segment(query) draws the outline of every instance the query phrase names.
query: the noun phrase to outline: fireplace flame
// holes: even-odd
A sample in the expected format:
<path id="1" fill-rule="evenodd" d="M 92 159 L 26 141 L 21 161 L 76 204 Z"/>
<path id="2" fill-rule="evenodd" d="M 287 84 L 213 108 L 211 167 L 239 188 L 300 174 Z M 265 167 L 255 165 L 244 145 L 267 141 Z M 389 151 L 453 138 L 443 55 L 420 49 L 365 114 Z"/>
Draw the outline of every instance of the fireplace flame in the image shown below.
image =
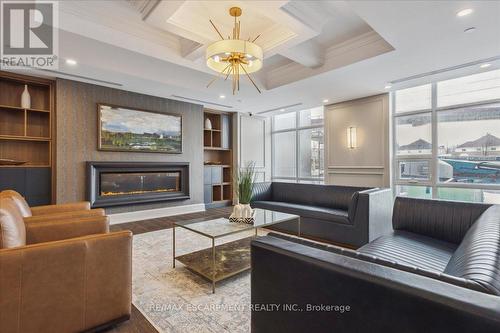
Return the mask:
<path id="1" fill-rule="evenodd" d="M 152 190 L 144 191 L 140 190 L 136 191 L 120 192 L 101 192 L 100 196 L 113 196 L 122 195 L 141 194 L 149 193 L 168 192 L 177 192 L 180 190 L 178 189 L 160 189 L 156 190 Z"/>

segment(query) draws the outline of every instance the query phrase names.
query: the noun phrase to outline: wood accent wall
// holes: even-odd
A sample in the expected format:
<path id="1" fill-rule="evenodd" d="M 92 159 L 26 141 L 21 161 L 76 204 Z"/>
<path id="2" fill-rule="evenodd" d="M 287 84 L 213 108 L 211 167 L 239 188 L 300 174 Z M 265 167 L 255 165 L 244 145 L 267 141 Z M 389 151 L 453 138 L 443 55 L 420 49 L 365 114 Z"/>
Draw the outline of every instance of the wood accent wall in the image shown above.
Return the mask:
<path id="1" fill-rule="evenodd" d="M 57 116 L 57 154 L 58 158 L 57 169 L 57 202 L 61 203 L 81 200 L 85 199 L 86 182 L 85 161 L 150 161 L 173 162 L 190 162 L 190 200 L 178 202 L 148 204 L 137 206 L 127 206 L 107 209 L 107 213 L 113 213 L 157 208 L 185 204 L 203 203 L 203 136 L 203 107 L 199 105 L 146 95 L 100 86 L 62 79 L 58 79 L 56 84 Z M 97 151 L 97 144 L 98 131 L 97 124 L 97 103 L 104 103 L 133 108 L 180 114 L 183 118 L 183 154 L 176 154 L 116 152 Z"/>

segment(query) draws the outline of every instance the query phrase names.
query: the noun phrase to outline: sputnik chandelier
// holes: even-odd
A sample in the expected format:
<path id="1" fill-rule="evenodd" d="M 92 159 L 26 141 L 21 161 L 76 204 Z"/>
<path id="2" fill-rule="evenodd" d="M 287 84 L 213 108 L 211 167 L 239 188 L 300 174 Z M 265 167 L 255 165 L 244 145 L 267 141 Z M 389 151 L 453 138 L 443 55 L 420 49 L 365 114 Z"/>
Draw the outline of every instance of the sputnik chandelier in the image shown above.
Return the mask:
<path id="1" fill-rule="evenodd" d="M 233 95 L 239 90 L 240 84 L 240 75 L 245 74 L 260 94 L 260 90 L 250 75 L 250 73 L 256 72 L 262 68 L 263 58 L 263 52 L 261 47 L 254 43 L 260 36 L 259 35 L 252 39 L 244 40 L 240 39 L 241 23 L 237 18 L 243 13 L 240 7 L 233 7 L 229 9 L 229 14 L 234 17 L 234 25 L 232 33 L 232 39 L 229 35 L 226 40 L 211 19 L 209 21 L 222 40 L 213 43 L 208 46 L 206 51 L 207 67 L 219 73 L 207 86 L 207 88 L 219 78 L 224 76 L 226 81 L 231 75 L 232 81 L 232 89 Z"/>

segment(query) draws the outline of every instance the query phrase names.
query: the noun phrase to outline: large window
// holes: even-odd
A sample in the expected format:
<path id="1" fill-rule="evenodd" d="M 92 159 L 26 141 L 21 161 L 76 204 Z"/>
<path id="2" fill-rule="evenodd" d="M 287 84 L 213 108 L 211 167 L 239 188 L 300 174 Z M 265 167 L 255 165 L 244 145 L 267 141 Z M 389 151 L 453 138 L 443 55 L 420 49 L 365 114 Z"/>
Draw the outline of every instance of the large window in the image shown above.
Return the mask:
<path id="1" fill-rule="evenodd" d="M 273 164 L 272 173 L 273 181 L 309 183 L 322 183 L 324 176 L 324 140 L 323 117 L 323 107 L 319 107 L 300 111 L 284 113 L 273 116 L 272 123 L 272 144 Z"/>
<path id="2" fill-rule="evenodd" d="M 487 72 L 397 91 L 393 92 L 394 135 L 394 181 L 396 194 L 408 196 L 477 202 L 500 203 L 500 69 Z"/>

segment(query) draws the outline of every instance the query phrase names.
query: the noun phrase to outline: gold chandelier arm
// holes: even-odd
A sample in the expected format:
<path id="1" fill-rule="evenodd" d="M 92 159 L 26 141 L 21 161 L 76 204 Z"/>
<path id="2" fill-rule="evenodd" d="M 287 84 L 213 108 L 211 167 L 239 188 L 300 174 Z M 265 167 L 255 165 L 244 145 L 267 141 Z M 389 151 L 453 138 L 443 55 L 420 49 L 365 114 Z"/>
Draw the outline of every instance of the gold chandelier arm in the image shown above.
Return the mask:
<path id="1" fill-rule="evenodd" d="M 255 37 L 252 41 L 253 44 L 261 35 L 260 33 L 259 35 Z"/>
<path id="2" fill-rule="evenodd" d="M 261 91 L 255 83 L 251 77 L 242 65 L 240 64 L 241 67 L 249 79 L 252 83 L 259 93 L 261 93 Z"/>
<path id="3" fill-rule="evenodd" d="M 237 76 L 236 75 L 237 67 L 233 67 L 232 82 L 232 93 L 234 96 L 235 92 L 236 86 L 236 82 Z"/>
<path id="4" fill-rule="evenodd" d="M 211 19 L 209 21 L 222 40 L 224 40 L 224 38 L 213 22 Z"/>
<path id="5" fill-rule="evenodd" d="M 218 74 L 215 78 L 210 81 L 206 87 L 208 88 L 211 85 L 223 74 L 224 74 L 224 72 L 231 66 L 230 64 L 219 73 Z"/>
<path id="6" fill-rule="evenodd" d="M 225 82 L 227 80 L 233 69 L 232 67 L 231 67 L 228 72 L 224 80 Z M 230 65 L 232 64 L 228 65 L 228 66 L 232 66 Z"/>

